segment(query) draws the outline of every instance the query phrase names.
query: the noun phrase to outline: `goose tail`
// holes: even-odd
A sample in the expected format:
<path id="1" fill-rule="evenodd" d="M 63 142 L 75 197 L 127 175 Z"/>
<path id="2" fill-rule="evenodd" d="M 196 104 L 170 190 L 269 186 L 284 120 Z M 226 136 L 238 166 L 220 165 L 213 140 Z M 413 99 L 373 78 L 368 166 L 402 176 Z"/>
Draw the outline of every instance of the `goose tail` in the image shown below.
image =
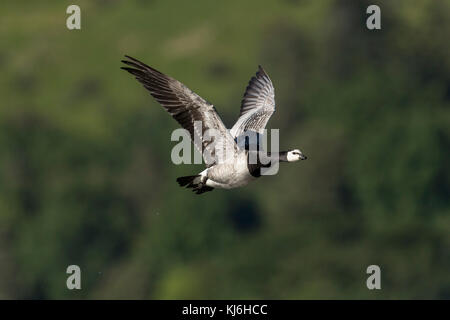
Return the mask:
<path id="1" fill-rule="evenodd" d="M 207 186 L 202 182 L 201 175 L 195 175 L 191 176 L 187 176 L 179 177 L 176 179 L 178 183 L 181 187 L 192 188 L 194 193 L 198 194 L 201 194 L 205 192 L 212 191 L 214 188 Z"/>

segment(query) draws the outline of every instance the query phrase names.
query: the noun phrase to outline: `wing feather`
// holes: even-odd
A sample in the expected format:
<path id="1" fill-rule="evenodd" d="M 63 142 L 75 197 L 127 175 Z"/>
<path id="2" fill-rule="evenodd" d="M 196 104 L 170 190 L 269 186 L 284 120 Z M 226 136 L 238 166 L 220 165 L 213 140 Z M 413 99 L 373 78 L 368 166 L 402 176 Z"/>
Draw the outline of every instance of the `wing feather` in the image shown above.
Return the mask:
<path id="1" fill-rule="evenodd" d="M 251 131 L 262 134 L 268 121 L 275 110 L 275 98 L 273 85 L 268 75 L 260 65 L 259 68 L 255 76 L 251 78 L 247 87 L 241 104 L 240 115 L 237 121 L 231 130 L 231 134 L 235 139 L 247 131 Z"/>
<path id="2" fill-rule="evenodd" d="M 121 68 L 131 73 L 170 114 L 181 126 L 189 132 L 194 145 L 202 155 L 208 167 L 216 164 L 216 160 L 226 152 L 233 152 L 236 150 L 237 146 L 219 116 L 214 106 L 206 101 L 183 84 L 175 79 L 164 74 L 134 58 L 127 56 L 128 60 L 121 61 L 128 66 Z M 217 134 L 216 139 L 205 139 L 205 132 L 213 128 Z M 200 121 L 202 126 L 195 126 L 195 121 Z M 196 135 L 202 139 L 195 139 Z M 217 152 L 222 154 L 217 156 Z M 211 156 L 205 157 L 205 154 Z"/>

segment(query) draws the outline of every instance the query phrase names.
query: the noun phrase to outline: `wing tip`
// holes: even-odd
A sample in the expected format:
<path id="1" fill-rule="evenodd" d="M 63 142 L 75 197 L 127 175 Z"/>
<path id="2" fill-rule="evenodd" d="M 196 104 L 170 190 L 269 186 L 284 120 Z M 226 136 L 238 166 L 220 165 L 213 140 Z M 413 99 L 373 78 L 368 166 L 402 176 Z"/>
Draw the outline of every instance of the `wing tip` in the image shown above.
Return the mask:
<path id="1" fill-rule="evenodd" d="M 153 76 L 154 77 L 161 79 L 169 80 L 173 80 L 172 78 L 153 68 L 139 60 L 128 55 L 124 55 L 128 60 L 123 59 L 121 62 L 127 65 L 132 67 L 133 68 L 124 69 L 124 67 L 120 68 L 126 70 L 131 73 L 132 73 L 131 69 L 132 70 L 136 72 L 140 71 Z"/>
<path id="2" fill-rule="evenodd" d="M 132 61 L 140 64 L 145 65 L 145 64 L 137 59 L 132 57 L 128 55 L 124 55 L 124 57 Z M 130 62 L 126 60 L 121 60 L 121 61 L 127 63 L 125 62 Z"/>
<path id="3" fill-rule="evenodd" d="M 123 66 L 119 68 L 123 70 L 124 70 L 135 76 L 137 76 L 143 73 L 142 72 L 141 70 L 129 67 L 125 67 Z"/>
<path id="4" fill-rule="evenodd" d="M 257 71 L 256 75 L 257 79 L 259 77 L 267 77 L 270 81 L 270 78 L 268 74 L 262 66 L 262 65 L 259 64 L 258 67 L 258 71 Z"/>

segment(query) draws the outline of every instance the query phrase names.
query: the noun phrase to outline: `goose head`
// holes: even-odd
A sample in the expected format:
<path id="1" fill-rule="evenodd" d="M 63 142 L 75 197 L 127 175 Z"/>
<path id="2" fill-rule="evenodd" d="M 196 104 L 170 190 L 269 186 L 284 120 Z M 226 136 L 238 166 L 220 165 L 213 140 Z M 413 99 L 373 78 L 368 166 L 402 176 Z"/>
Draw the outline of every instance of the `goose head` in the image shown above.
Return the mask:
<path id="1" fill-rule="evenodd" d="M 299 149 L 295 149 L 287 152 L 287 161 L 290 162 L 295 162 L 301 160 L 306 160 L 307 158 Z"/>

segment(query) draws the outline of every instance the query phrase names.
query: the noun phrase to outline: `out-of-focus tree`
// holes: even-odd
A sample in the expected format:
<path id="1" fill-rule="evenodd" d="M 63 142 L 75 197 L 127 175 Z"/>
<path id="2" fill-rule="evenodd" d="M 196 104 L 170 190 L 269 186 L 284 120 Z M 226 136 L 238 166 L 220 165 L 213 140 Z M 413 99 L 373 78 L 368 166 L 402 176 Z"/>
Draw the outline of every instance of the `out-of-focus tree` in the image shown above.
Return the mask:
<path id="1" fill-rule="evenodd" d="M 448 164 L 450 145 L 450 43 L 450 3 L 433 0 L 381 2 L 382 30 L 369 31 L 365 26 L 367 1 L 257 1 L 212 3 L 207 1 L 178 2 L 176 8 L 164 1 L 82 2 L 83 30 L 67 31 L 64 25 L 64 4 L 32 3 L 27 10 L 12 2 L 0 4 L 0 11 L 9 13 L 2 20 L 0 58 L 0 93 L 3 102 L 0 107 L 0 298 L 435 298 L 450 298 L 450 168 Z M 180 80 L 215 105 L 229 127 L 236 116 L 245 85 L 258 64 L 262 64 L 272 78 L 276 91 L 277 109 L 268 126 L 280 129 L 281 148 L 300 147 L 309 159 L 294 165 L 282 165 L 277 176 L 264 177 L 241 190 L 217 190 L 199 197 L 178 187 L 174 178 L 201 170 L 201 166 L 176 166 L 170 162 L 170 132 L 178 126 L 129 75 L 118 69 L 124 53 L 138 58 Z M 366 267 L 374 263 L 382 269 L 382 290 L 376 292 L 366 289 Z M 78 264 L 82 271 L 82 291 L 66 290 L 67 265 Z"/>

